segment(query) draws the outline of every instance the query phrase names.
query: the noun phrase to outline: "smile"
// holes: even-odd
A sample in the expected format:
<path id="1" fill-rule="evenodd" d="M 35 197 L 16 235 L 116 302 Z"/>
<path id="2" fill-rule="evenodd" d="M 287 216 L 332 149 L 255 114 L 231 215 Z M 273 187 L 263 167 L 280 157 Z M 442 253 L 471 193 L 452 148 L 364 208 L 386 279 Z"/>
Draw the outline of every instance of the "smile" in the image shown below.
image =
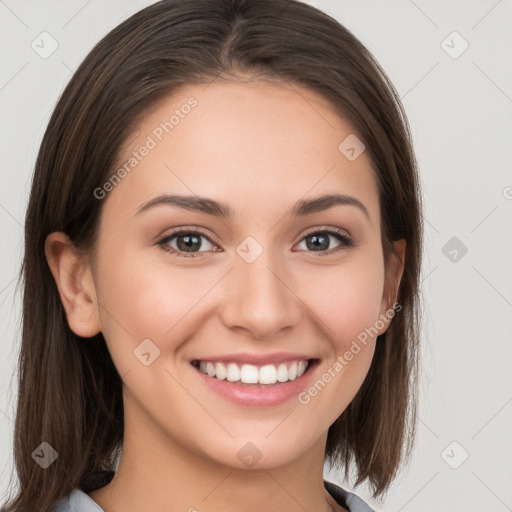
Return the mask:
<path id="1" fill-rule="evenodd" d="M 297 360 L 280 363 L 279 365 L 269 364 L 261 366 L 250 364 L 240 364 L 233 362 L 207 362 L 198 360 L 191 363 L 195 366 L 204 374 L 219 380 L 226 380 L 230 382 L 236 383 L 272 385 L 278 382 L 283 383 L 288 381 L 292 381 L 304 374 L 312 360 Z"/>
<path id="2" fill-rule="evenodd" d="M 276 361 L 275 364 L 259 361 L 260 364 L 245 363 L 243 358 L 239 357 L 237 362 L 227 360 L 217 361 L 212 359 L 208 361 L 196 359 L 191 361 L 191 365 L 202 384 L 219 396 L 239 406 L 261 407 L 275 406 L 296 398 L 299 394 L 308 384 L 314 376 L 314 369 L 320 364 L 320 359 L 290 358 L 286 360 Z"/>

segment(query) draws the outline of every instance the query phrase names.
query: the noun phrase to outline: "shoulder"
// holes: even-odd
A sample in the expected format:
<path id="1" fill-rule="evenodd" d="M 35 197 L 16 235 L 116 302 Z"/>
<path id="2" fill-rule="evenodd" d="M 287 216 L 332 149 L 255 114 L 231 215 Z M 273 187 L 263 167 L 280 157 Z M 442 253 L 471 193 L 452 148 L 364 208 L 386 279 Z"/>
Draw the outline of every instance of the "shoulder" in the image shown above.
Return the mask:
<path id="1" fill-rule="evenodd" d="M 83 491 L 77 488 L 70 494 L 62 498 L 57 502 L 51 512 L 104 512 L 102 508 L 96 503 Z"/>
<path id="2" fill-rule="evenodd" d="M 351 512 L 375 512 L 365 501 L 355 494 L 350 492 L 335 484 L 324 479 L 324 487 L 337 502 L 337 503 L 346 508 Z"/>
<path id="3" fill-rule="evenodd" d="M 106 485 L 111 481 L 115 473 L 113 470 L 100 470 L 86 477 L 79 486 L 72 491 L 72 493 L 61 498 L 54 506 L 51 512 L 105 512 L 88 494 L 90 492 Z"/>

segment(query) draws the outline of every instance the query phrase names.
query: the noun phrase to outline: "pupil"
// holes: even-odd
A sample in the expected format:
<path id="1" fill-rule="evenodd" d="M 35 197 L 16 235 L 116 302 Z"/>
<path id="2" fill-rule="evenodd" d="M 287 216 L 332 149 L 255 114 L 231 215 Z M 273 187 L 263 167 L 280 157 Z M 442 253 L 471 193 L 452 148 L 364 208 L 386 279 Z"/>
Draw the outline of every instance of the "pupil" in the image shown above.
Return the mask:
<path id="1" fill-rule="evenodd" d="M 177 244 L 180 250 L 183 250 L 187 252 L 194 252 L 189 249 L 193 249 L 194 244 L 196 244 L 198 249 L 200 246 L 200 237 L 199 237 L 195 235 L 182 235 L 178 237 L 178 242 Z M 185 240 L 182 244 L 181 240 Z"/>
<path id="2" fill-rule="evenodd" d="M 311 242 L 313 243 L 307 243 L 309 249 L 317 250 L 320 249 L 327 249 L 329 241 L 328 236 L 324 234 L 319 234 L 321 235 L 311 235 L 306 238 L 314 240 Z"/>

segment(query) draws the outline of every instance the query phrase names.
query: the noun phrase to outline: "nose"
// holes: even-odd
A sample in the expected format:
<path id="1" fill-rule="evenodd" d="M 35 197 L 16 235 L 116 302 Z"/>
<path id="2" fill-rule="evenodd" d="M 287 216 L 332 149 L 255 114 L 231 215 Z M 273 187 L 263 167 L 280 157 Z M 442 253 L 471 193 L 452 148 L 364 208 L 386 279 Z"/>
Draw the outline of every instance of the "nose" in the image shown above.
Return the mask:
<path id="1" fill-rule="evenodd" d="M 230 272 L 222 294 L 223 298 L 223 305 L 221 309 L 222 321 L 227 328 L 247 331 L 249 337 L 260 340 L 267 339 L 278 336 L 282 330 L 291 328 L 299 323 L 303 313 L 303 304 L 294 290 L 294 284 L 291 272 L 286 266 L 281 256 L 272 255 L 270 250 L 265 250 L 253 261 L 249 263 L 237 255 L 235 259 L 234 267 Z"/>

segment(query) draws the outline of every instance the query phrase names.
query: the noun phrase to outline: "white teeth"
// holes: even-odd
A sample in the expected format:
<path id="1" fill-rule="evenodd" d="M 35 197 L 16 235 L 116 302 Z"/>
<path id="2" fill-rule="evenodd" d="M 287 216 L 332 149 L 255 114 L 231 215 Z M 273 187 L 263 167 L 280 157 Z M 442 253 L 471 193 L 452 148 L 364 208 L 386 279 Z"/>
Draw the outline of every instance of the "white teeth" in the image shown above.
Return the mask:
<path id="1" fill-rule="evenodd" d="M 199 368 L 201 372 L 217 379 L 232 382 L 236 382 L 240 381 L 247 384 L 254 384 L 271 385 L 277 382 L 285 382 L 293 380 L 303 375 L 308 366 L 308 361 L 304 360 L 298 360 L 277 365 L 270 364 L 260 367 L 250 364 L 244 364 L 240 367 L 237 363 L 206 362 L 200 361 Z"/>
<path id="2" fill-rule="evenodd" d="M 226 379 L 227 375 L 227 369 L 224 364 L 220 363 L 216 363 L 215 368 L 215 376 L 220 380 L 222 380 Z"/>
<path id="3" fill-rule="evenodd" d="M 240 380 L 240 370 L 238 366 L 234 363 L 230 363 L 227 367 L 227 380 L 231 382 L 235 382 L 239 380 Z"/>
<path id="4" fill-rule="evenodd" d="M 207 362 L 206 367 L 207 374 L 211 377 L 215 376 L 215 368 L 213 364 L 209 362 Z"/>
<path id="5" fill-rule="evenodd" d="M 267 365 L 260 368 L 259 373 L 259 383 L 264 384 L 274 384 L 277 380 L 277 371 L 275 365 Z"/>
<path id="6" fill-rule="evenodd" d="M 290 379 L 289 378 L 289 372 L 285 364 L 283 363 L 281 364 L 280 364 L 277 370 L 277 375 L 276 377 L 279 382 L 285 382 Z"/>
<path id="7" fill-rule="evenodd" d="M 255 365 L 245 364 L 241 366 L 240 376 L 240 380 L 244 383 L 258 383 L 258 369 Z"/>
<path id="8" fill-rule="evenodd" d="M 294 380 L 297 376 L 297 363 L 295 362 L 293 362 L 289 368 L 288 371 L 288 379 L 290 380 Z"/>

